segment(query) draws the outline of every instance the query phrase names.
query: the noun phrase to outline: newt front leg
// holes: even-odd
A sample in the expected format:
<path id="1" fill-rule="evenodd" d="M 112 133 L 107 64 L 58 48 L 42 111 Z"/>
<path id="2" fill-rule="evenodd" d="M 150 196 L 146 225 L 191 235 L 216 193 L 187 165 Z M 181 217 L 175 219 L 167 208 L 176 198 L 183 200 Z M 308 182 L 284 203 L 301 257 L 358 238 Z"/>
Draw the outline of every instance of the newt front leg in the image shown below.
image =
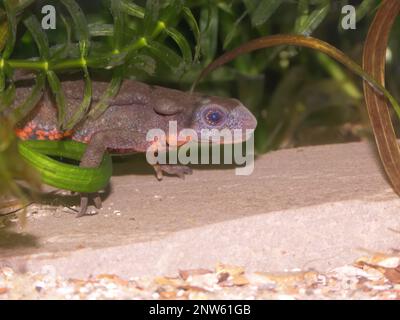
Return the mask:
<path id="1" fill-rule="evenodd" d="M 106 151 L 107 147 L 106 138 L 114 133 L 106 130 L 102 132 L 99 132 L 93 135 L 80 162 L 80 167 L 98 167 L 102 160 L 103 156 Z M 88 207 L 90 194 L 82 193 L 81 196 L 80 210 L 76 217 L 81 217 L 85 215 Z M 102 205 L 101 199 L 97 192 L 94 195 L 94 203 L 96 208 L 100 209 Z"/>
<path id="2" fill-rule="evenodd" d="M 97 132 L 93 134 L 88 144 L 80 163 L 80 167 L 98 167 L 102 160 L 105 152 L 110 148 L 114 148 L 120 145 L 134 147 L 139 138 L 139 134 L 136 131 L 129 130 L 112 129 L 114 130 L 106 130 Z M 102 201 L 98 193 L 92 194 L 81 194 L 81 199 L 80 210 L 76 217 L 84 216 L 86 214 L 89 203 L 89 198 L 93 197 L 94 204 L 96 208 L 100 209 L 102 205 Z"/>
<path id="3" fill-rule="evenodd" d="M 133 150 L 141 141 L 141 135 L 137 132 L 133 130 L 125 130 L 115 129 L 113 130 L 106 130 L 97 132 L 93 134 L 88 144 L 80 163 L 80 167 L 98 167 L 100 164 L 107 149 L 122 145 L 126 148 L 128 145 Z M 189 166 L 178 165 L 157 164 L 153 166 L 156 172 L 157 179 L 162 181 L 163 173 L 164 172 L 171 175 L 175 175 L 181 178 L 184 178 L 185 174 L 192 174 L 192 170 Z M 89 199 L 93 197 L 94 204 L 96 208 L 100 209 L 102 205 L 102 201 L 98 193 L 91 194 L 83 193 L 81 196 L 80 210 L 76 217 L 81 217 L 86 214 L 89 203 Z M 160 152 L 161 152 L 160 147 L 154 146 Z"/>

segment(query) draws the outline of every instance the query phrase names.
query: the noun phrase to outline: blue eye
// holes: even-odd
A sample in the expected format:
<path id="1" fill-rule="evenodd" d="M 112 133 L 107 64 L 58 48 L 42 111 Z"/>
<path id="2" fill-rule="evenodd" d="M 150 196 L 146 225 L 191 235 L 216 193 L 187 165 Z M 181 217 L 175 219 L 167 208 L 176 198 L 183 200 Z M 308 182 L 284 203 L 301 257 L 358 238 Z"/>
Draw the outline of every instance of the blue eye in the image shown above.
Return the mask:
<path id="1" fill-rule="evenodd" d="M 220 123 L 223 119 L 224 118 L 224 114 L 221 111 L 217 110 L 211 110 L 206 113 L 205 118 L 208 124 L 212 125 L 216 125 Z"/>

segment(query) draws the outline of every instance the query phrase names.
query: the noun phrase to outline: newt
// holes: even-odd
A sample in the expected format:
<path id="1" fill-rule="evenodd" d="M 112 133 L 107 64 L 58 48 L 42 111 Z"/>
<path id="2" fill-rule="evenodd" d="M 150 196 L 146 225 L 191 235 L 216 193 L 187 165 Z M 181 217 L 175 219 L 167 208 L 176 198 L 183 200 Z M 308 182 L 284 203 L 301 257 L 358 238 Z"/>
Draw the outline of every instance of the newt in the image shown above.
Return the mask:
<path id="1" fill-rule="evenodd" d="M 57 107 L 53 96 L 44 89 L 41 99 L 30 114 L 17 125 L 16 134 L 21 140 L 55 140 L 70 139 L 85 143 L 87 147 L 80 162 L 80 167 L 89 167 L 93 168 L 99 166 L 106 151 L 115 154 L 146 152 L 155 142 L 147 141 L 146 134 L 150 129 L 157 128 L 168 132 L 169 121 L 176 121 L 178 131 L 187 128 L 193 129 L 200 137 L 202 129 L 227 129 L 232 131 L 236 129 L 255 129 L 257 123 L 256 119 L 248 109 L 237 99 L 219 97 L 149 85 L 133 80 L 124 80 L 117 95 L 109 101 L 109 105 L 105 112 L 95 119 L 87 117 L 71 130 L 62 132 L 57 125 Z M 63 80 L 61 84 L 66 100 L 66 118 L 70 118 L 78 108 L 83 98 L 84 84 L 82 79 L 74 80 Z M 163 173 L 182 177 L 193 172 L 190 167 L 180 165 L 155 164 L 154 168 L 160 181 Z M 16 106 L 23 102 L 30 93 L 32 85 L 29 81 L 20 81 L 16 88 L 15 100 L 12 107 Z M 91 197 L 96 208 L 101 208 L 101 200 L 99 194 L 81 194 L 80 210 L 77 216 L 85 216 Z M 93 81 L 92 88 L 92 106 L 98 101 L 107 87 L 107 82 L 99 81 Z M 187 142 L 179 141 L 178 146 Z"/>

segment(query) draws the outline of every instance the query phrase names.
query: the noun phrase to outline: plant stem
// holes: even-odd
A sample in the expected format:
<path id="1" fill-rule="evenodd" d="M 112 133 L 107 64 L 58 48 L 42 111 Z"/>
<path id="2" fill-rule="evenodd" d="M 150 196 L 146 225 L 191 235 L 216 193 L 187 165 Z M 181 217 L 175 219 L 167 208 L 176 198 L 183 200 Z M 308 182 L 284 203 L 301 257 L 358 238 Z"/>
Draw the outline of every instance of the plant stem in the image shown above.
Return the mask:
<path id="1" fill-rule="evenodd" d="M 40 60 L 35 61 L 23 60 L 9 59 L 11 60 L 4 60 L 4 64 L 8 64 L 11 68 L 16 69 L 25 69 L 42 70 L 46 70 L 46 65 L 47 65 L 46 61 Z"/>

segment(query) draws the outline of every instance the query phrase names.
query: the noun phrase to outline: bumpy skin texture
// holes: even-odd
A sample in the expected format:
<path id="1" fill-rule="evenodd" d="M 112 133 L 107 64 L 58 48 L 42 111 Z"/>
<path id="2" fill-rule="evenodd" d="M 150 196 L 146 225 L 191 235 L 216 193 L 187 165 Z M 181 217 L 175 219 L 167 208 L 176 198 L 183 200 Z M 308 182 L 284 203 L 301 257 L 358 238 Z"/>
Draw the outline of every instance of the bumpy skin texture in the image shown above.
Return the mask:
<path id="1" fill-rule="evenodd" d="M 68 138 L 89 144 L 81 162 L 81 167 L 95 167 L 99 165 L 105 151 L 109 149 L 112 153 L 145 152 L 153 143 L 146 140 L 147 131 L 156 127 L 168 133 L 169 121 L 176 121 L 178 132 L 185 128 L 192 128 L 199 136 L 202 129 L 255 129 L 257 122 L 253 115 L 236 99 L 206 96 L 196 93 L 189 93 L 156 86 L 152 86 L 132 80 L 125 80 L 116 96 L 110 100 L 108 109 L 97 119 L 87 118 L 76 126 L 73 131 L 63 132 L 57 131 L 57 111 L 54 100 L 46 91 L 41 100 L 28 117 L 17 126 L 16 133 L 22 139 L 59 140 Z M 65 93 L 67 104 L 66 108 L 67 118 L 71 117 L 81 103 L 83 96 L 84 84 L 82 80 L 69 80 L 62 82 L 62 87 Z M 191 172 L 187 167 L 159 165 L 155 166 L 158 179 L 162 177 L 162 172 L 177 175 L 181 177 Z M 14 103 L 15 107 L 28 96 L 31 86 L 29 82 L 17 86 L 16 97 Z M 93 89 L 92 106 L 96 104 L 100 97 L 107 87 L 107 82 L 93 81 Z M 88 198 L 86 194 L 82 198 L 80 215 L 85 214 L 88 203 Z M 94 200 L 97 207 L 102 203 L 97 196 Z"/>

